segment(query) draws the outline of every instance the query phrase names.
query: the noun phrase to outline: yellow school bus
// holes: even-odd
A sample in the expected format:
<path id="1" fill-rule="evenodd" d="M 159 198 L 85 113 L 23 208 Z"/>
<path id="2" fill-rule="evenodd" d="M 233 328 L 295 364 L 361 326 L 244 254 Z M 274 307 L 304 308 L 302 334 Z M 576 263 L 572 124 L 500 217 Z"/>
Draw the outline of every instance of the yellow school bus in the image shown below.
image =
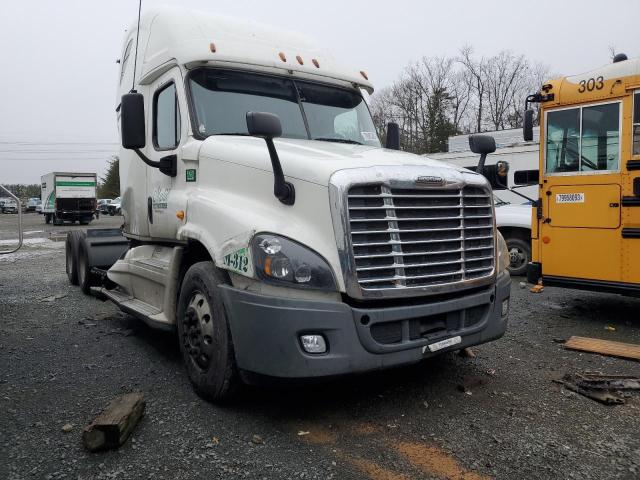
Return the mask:
<path id="1" fill-rule="evenodd" d="M 535 202 L 532 214 L 532 262 L 528 265 L 527 277 L 529 282 L 537 283 L 542 279 L 544 285 L 640 295 L 640 58 L 630 59 L 619 53 L 611 64 L 583 74 L 556 79 L 542 86 L 541 91 L 527 98 L 527 103 L 540 102 L 540 154 L 539 175 L 532 180 L 539 185 L 539 200 Z M 524 133 L 525 139 L 532 137 L 533 111 L 526 108 Z M 525 178 L 515 180 L 521 184 L 528 183 Z"/>

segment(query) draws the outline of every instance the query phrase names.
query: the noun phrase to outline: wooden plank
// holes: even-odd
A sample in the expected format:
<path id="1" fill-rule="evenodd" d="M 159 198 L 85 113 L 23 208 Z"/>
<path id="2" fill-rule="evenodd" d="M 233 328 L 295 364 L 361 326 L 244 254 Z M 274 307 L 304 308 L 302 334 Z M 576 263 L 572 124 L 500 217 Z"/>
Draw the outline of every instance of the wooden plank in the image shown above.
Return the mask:
<path id="1" fill-rule="evenodd" d="M 640 345 L 585 337 L 571 336 L 564 346 L 569 349 L 597 353 L 605 355 L 629 359 L 640 360 Z"/>
<path id="2" fill-rule="evenodd" d="M 101 414 L 89 425 L 83 431 L 82 438 L 84 446 L 91 451 L 103 450 L 117 448 L 123 444 L 127 439 L 142 416 L 145 408 L 145 403 L 142 393 L 138 392 L 122 395 L 113 399 Z"/>

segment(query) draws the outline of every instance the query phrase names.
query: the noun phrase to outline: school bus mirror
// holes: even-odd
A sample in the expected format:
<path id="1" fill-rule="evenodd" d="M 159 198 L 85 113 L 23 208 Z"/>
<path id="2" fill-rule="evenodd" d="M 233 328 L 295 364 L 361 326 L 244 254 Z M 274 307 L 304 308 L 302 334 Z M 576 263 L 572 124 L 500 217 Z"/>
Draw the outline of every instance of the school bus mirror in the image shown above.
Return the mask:
<path id="1" fill-rule="evenodd" d="M 524 141 L 533 141 L 533 128 L 534 112 L 531 108 L 524 111 L 523 130 L 523 135 Z"/>

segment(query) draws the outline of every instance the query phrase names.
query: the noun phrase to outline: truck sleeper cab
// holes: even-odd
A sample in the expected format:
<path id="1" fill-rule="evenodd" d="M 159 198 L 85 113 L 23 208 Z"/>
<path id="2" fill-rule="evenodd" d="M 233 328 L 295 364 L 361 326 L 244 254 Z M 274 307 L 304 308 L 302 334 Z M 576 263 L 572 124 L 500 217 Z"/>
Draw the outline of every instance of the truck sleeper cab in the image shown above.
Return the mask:
<path id="1" fill-rule="evenodd" d="M 487 342 L 505 334 L 510 288 L 506 245 L 496 230 L 492 194 L 487 180 L 479 174 L 381 146 L 362 91 L 373 91 L 366 74 L 339 67 L 330 57 L 297 35 L 289 36 L 269 28 L 181 10 L 160 9 L 142 16 L 137 76 L 133 79 L 135 27 L 128 32 L 123 51 L 121 101 L 118 108 L 123 148 L 120 153 L 123 232 L 95 230 L 70 234 L 67 240 L 67 272 L 71 282 L 157 327 L 177 330 L 189 377 L 198 393 L 217 402 L 230 398 L 241 382 L 257 383 L 264 379 L 322 378 L 414 363 L 441 352 Z"/>

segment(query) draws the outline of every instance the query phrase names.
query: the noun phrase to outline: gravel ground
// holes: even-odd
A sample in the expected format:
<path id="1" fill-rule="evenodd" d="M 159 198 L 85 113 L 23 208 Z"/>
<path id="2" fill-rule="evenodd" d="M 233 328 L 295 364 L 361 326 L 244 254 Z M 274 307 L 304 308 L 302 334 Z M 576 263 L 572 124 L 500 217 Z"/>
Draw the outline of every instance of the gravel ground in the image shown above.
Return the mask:
<path id="1" fill-rule="evenodd" d="M 19 253 L 0 257 L 0 479 L 44 478 L 105 479 L 263 478 L 400 480 L 421 478 L 460 479 L 515 478 L 640 479 L 640 396 L 630 396 L 624 406 L 608 407 L 568 391 L 552 381 L 567 373 L 590 371 L 640 375 L 640 363 L 565 350 L 559 340 L 577 335 L 640 343 L 640 299 L 549 288 L 537 295 L 519 287 L 519 279 L 513 281 L 510 326 L 504 339 L 475 348 L 476 358 L 446 354 L 413 367 L 349 378 L 313 387 L 281 389 L 248 389 L 238 403 L 224 408 L 203 401 L 193 393 L 183 368 L 175 336 L 150 329 L 106 303 L 85 296 L 68 284 L 64 270 L 64 243 L 49 240 L 50 232 L 79 227 L 43 225 L 42 216 L 24 215 L 27 243 Z M 115 395 L 140 389 L 148 401 L 145 415 L 129 441 L 117 451 L 90 454 L 81 447 L 81 431 Z M 0 247 L 7 246 L 15 216 L 0 215 Z M 119 217 L 102 218 L 91 226 L 115 226 Z M 74 426 L 67 434 L 61 429 L 66 423 Z"/>

